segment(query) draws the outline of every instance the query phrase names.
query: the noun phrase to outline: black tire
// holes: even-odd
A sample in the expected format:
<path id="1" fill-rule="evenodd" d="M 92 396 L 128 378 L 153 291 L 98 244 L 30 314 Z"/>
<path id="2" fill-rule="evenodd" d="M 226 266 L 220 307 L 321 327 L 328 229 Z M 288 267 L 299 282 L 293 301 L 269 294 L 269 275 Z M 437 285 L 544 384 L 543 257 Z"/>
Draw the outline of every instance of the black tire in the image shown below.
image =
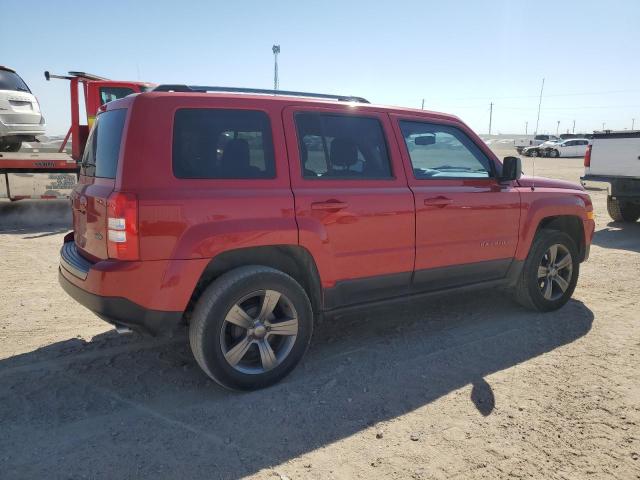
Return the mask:
<path id="1" fill-rule="evenodd" d="M 552 149 L 550 156 L 554 158 L 559 158 L 560 156 L 559 150 L 555 149 L 553 151 Z"/>
<path id="2" fill-rule="evenodd" d="M 198 363 L 204 372 L 221 386 L 234 390 L 250 390 L 262 388 L 275 384 L 291 372 L 302 358 L 310 342 L 313 330 L 313 314 L 311 304 L 305 291 L 292 277 L 278 270 L 263 266 L 243 266 L 230 271 L 220 276 L 205 290 L 195 306 L 189 329 L 189 336 L 191 348 Z M 297 333 L 288 352 L 277 366 L 260 373 L 244 373 L 238 370 L 227 361 L 223 348 L 225 324 L 229 325 L 225 320 L 231 308 L 240 303 L 242 299 L 256 292 L 274 290 L 282 294 L 295 310 L 298 321 Z"/>
<path id="3" fill-rule="evenodd" d="M 532 157 L 538 157 L 539 155 L 539 154 L 538 150 L 532 150 L 529 152 L 529 156 Z"/>
<path id="4" fill-rule="evenodd" d="M 2 142 L 0 140 L 0 152 L 16 152 L 20 150 L 22 145 L 22 141 L 18 141 Z"/>
<path id="5" fill-rule="evenodd" d="M 569 300 L 575 289 L 579 274 L 578 250 L 572 238 L 565 233 L 559 231 L 542 229 L 536 234 L 525 262 L 515 290 L 515 298 L 520 304 L 529 309 L 542 312 L 551 311 L 559 309 Z M 550 299 L 545 298 L 538 273 L 539 268 L 543 262 L 548 251 L 553 245 L 560 245 L 571 254 L 571 278 L 567 280 L 566 290 L 556 298 Z"/>
<path id="6" fill-rule="evenodd" d="M 622 202 L 616 198 L 607 195 L 607 209 L 610 216 L 614 221 L 621 222 L 636 222 L 640 217 L 640 205 L 636 204 Z"/>

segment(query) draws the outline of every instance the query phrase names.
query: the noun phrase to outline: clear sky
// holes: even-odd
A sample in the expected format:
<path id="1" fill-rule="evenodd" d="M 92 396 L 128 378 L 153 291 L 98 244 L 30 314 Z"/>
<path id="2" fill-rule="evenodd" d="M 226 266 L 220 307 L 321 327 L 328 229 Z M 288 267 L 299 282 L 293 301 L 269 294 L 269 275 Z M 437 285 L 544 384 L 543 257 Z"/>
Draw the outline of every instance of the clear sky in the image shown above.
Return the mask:
<path id="1" fill-rule="evenodd" d="M 48 123 L 48 135 L 65 133 L 69 123 L 67 82 L 60 81 L 44 82 L 43 70 L 59 73 L 80 70 L 111 78 L 156 82 L 273 88 L 272 43 L 280 43 L 280 89 L 360 95 L 375 103 L 420 107 L 423 97 L 427 109 L 457 114 L 481 134 L 488 131 L 489 103 L 494 101 L 492 133 L 523 133 L 528 120 L 530 133 L 534 130 L 541 79 L 546 77 L 539 131 L 555 133 L 558 119 L 562 133 L 576 121 L 576 132 L 603 128 L 628 129 L 634 116 L 640 129 L 640 1 L 470 1 L 289 1 L 118 1 L 91 2 L 40 0 L 0 0 L 0 63 L 16 69 L 37 96 Z"/>

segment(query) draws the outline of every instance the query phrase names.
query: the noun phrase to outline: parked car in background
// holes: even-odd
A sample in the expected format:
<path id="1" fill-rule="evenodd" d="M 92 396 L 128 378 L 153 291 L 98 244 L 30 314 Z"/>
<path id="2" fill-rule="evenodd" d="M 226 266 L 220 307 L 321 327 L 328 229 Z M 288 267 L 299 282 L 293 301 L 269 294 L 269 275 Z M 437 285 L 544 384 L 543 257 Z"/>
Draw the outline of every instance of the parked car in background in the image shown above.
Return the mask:
<path id="1" fill-rule="evenodd" d="M 523 148 L 520 153 L 526 156 L 535 157 L 539 156 L 543 156 L 543 154 L 547 149 L 552 147 L 562 140 L 558 139 L 560 138 L 555 137 L 551 140 L 545 141 L 539 145 L 527 147 Z"/>
<path id="2" fill-rule="evenodd" d="M 585 175 L 580 179 L 584 182 L 594 181 L 608 183 L 607 210 L 613 220 L 623 222 L 636 222 L 640 217 L 640 130 L 635 131 L 613 131 L 595 132 L 586 153 L 584 162 Z"/>
<path id="3" fill-rule="evenodd" d="M 533 147 L 538 146 L 545 142 L 550 141 L 558 141 L 562 140 L 558 137 L 553 135 L 540 134 L 542 135 L 536 135 L 532 138 L 528 139 L 527 138 L 514 140 L 514 145 L 518 153 L 523 153 L 523 149 L 527 147 Z"/>
<path id="4" fill-rule="evenodd" d="M 59 280 L 63 288 L 76 300 L 119 328 L 157 333 L 188 324 L 190 348 L 203 371 L 223 386 L 234 389 L 255 389 L 273 384 L 291 372 L 307 351 L 316 319 L 387 302 L 403 302 L 439 291 L 461 292 L 476 288 L 507 288 L 524 307 L 543 312 L 559 309 L 569 300 L 577 284 L 580 263 L 587 259 L 594 228 L 592 202 L 582 187 L 565 181 L 521 177 L 520 157 L 506 157 L 502 162 L 472 130 L 455 116 L 412 109 L 376 106 L 358 97 L 243 89 L 243 93 L 222 93 L 223 88 L 169 85 L 107 103 L 98 115 L 86 145 L 78 183 L 71 196 L 74 231 L 65 236 L 60 258 Z"/>
<path id="5" fill-rule="evenodd" d="M 556 157 L 584 157 L 589 143 L 588 139 L 583 138 L 579 139 L 573 139 L 565 140 L 545 146 L 544 149 L 541 145 L 541 156 L 558 158 Z"/>
<path id="6" fill-rule="evenodd" d="M 0 66 L 0 152 L 14 152 L 20 150 L 23 141 L 36 141 L 36 136 L 45 134 L 45 121 L 40 111 L 40 107 L 36 98 L 31 92 L 28 86 L 14 70 L 4 66 Z"/>

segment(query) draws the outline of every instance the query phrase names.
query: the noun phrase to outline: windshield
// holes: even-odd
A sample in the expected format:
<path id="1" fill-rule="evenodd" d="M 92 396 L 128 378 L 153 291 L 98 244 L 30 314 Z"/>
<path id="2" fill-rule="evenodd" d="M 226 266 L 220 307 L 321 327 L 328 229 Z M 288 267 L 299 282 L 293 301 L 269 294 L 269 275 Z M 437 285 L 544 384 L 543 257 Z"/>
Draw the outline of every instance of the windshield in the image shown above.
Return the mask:
<path id="1" fill-rule="evenodd" d="M 30 90 L 26 84 L 20 77 L 20 76 L 13 72 L 5 70 L 0 70 L 0 90 L 6 90 L 21 91 L 31 93 Z"/>

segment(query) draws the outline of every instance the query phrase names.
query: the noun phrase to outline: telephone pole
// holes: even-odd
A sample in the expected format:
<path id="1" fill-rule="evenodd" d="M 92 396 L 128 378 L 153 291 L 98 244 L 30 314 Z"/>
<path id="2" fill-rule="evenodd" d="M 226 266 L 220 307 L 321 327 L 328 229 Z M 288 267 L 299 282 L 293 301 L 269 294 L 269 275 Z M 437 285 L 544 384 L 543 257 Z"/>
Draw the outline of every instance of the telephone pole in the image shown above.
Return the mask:
<path id="1" fill-rule="evenodd" d="M 279 88 L 278 66 L 278 55 L 280 52 L 280 45 L 278 45 L 274 44 L 272 47 L 272 51 L 274 55 L 274 90 L 278 90 Z"/>
<path id="2" fill-rule="evenodd" d="M 558 136 L 559 130 L 560 121 L 558 119 L 557 123 L 556 136 Z"/>
<path id="3" fill-rule="evenodd" d="M 635 122 L 635 118 L 632 118 L 632 125 L 631 130 L 634 130 Z"/>
<path id="4" fill-rule="evenodd" d="M 424 110 L 424 103 L 425 101 L 423 97 L 422 102 L 422 104 L 421 109 Z"/>
<path id="5" fill-rule="evenodd" d="M 528 121 L 526 121 L 525 124 L 525 135 L 529 134 L 528 133 Z"/>
<path id="6" fill-rule="evenodd" d="M 493 104 L 491 101 L 490 106 L 490 111 L 489 126 L 489 130 L 488 134 L 491 135 L 492 121 L 492 114 Z"/>
<path id="7" fill-rule="evenodd" d="M 575 126 L 576 122 L 577 121 L 573 120 L 573 124 L 572 133 L 575 134 Z"/>
<path id="8" fill-rule="evenodd" d="M 535 130 L 534 135 L 537 135 L 538 131 L 540 114 L 541 105 L 542 97 L 544 86 L 545 79 L 543 77 L 542 82 L 542 84 L 540 92 L 539 103 L 537 117 L 536 126 Z"/>

